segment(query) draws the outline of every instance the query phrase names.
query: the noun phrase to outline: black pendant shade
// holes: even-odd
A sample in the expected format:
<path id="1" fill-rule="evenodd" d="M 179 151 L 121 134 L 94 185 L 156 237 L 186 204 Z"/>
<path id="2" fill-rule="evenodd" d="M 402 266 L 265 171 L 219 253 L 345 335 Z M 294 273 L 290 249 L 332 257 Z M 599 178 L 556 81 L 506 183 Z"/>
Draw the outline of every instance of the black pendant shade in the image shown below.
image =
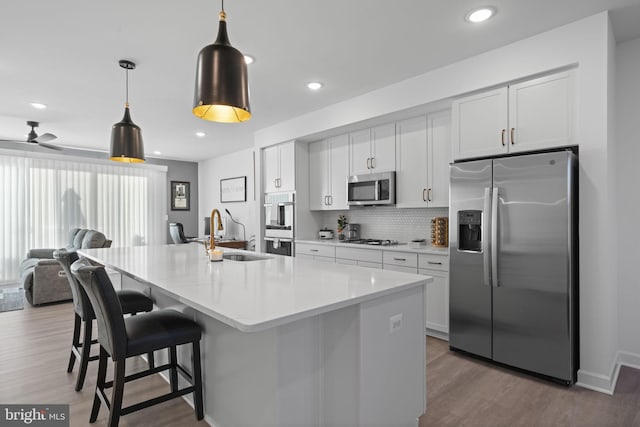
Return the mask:
<path id="1" fill-rule="evenodd" d="M 112 126 L 110 160 L 122 162 L 138 163 L 145 162 L 143 142 L 140 127 L 133 123 L 130 116 L 130 111 L 128 105 L 125 108 L 124 118 L 120 121 Z"/>
<path id="2" fill-rule="evenodd" d="M 145 161 L 143 142 L 140 127 L 135 124 L 131 119 L 128 100 L 128 70 L 135 68 L 135 64 L 129 61 L 121 60 L 118 64 L 127 71 L 127 78 L 126 89 L 127 91 L 124 116 L 121 121 L 113 125 L 111 135 L 110 160 L 129 163 L 140 163 Z"/>
<path id="3" fill-rule="evenodd" d="M 198 58 L 193 113 L 204 120 L 227 123 L 242 122 L 250 119 L 251 115 L 249 103 L 248 78 L 247 67 L 243 53 L 231 46 L 227 32 L 225 14 L 223 10 L 220 14 L 219 28 L 217 38 L 214 44 L 204 47 L 200 52 Z"/>

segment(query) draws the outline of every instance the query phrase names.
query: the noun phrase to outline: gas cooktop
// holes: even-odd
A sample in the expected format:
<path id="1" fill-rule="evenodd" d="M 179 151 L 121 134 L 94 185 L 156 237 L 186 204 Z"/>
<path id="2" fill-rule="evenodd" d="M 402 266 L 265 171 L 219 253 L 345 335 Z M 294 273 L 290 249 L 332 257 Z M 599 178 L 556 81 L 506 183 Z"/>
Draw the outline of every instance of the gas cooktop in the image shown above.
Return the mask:
<path id="1" fill-rule="evenodd" d="M 345 240 L 346 243 L 371 245 L 386 246 L 397 245 L 399 241 L 395 240 L 373 239 L 354 239 L 352 240 Z"/>

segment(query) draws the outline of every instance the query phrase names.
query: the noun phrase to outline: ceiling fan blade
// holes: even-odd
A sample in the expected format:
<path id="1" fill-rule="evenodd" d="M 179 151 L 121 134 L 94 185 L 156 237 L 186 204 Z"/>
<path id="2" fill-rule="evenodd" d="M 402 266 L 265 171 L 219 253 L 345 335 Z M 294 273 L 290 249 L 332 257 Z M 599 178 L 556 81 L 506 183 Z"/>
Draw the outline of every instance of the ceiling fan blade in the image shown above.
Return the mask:
<path id="1" fill-rule="evenodd" d="M 50 133 L 46 133 L 36 137 L 35 139 L 30 140 L 30 142 L 34 142 L 41 143 L 51 141 L 57 138 L 58 137 Z"/>
<path id="2" fill-rule="evenodd" d="M 38 142 L 38 145 L 47 148 L 57 150 L 62 150 L 62 148 L 58 146 L 53 145 L 41 142 Z"/>

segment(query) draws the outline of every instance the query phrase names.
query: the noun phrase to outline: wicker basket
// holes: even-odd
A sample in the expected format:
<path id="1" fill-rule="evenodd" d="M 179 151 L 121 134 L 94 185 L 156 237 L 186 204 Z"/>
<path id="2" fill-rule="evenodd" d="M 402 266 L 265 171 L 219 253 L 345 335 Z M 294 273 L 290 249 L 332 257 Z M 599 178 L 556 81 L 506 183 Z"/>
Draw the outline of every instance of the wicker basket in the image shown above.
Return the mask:
<path id="1" fill-rule="evenodd" d="M 431 221 L 431 245 L 435 247 L 448 247 L 448 217 L 434 217 Z"/>

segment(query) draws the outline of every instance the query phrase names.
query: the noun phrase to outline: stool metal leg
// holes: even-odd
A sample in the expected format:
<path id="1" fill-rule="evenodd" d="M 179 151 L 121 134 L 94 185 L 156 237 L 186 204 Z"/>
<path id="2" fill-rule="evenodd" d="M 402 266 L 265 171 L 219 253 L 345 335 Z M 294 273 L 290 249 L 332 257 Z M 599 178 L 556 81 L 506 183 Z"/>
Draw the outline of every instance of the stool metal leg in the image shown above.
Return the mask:
<path id="1" fill-rule="evenodd" d="M 76 391 L 80 391 L 82 389 L 86 375 L 90 355 L 92 336 L 92 326 L 93 324 L 92 319 L 88 319 L 83 322 L 84 330 L 82 349 L 80 360 L 80 366 L 75 388 Z"/>
<path id="2" fill-rule="evenodd" d="M 81 319 L 79 315 L 74 312 L 74 326 L 72 342 L 72 348 L 70 356 L 68 365 L 67 372 L 72 372 L 73 368 L 76 358 L 75 354 L 73 350 L 75 348 L 79 348 L 80 341 L 79 340 L 81 325 Z"/>
<path id="3" fill-rule="evenodd" d="M 194 397 L 194 405 L 197 420 L 201 420 L 204 418 L 203 401 L 201 366 L 201 362 L 199 341 L 194 341 L 192 345 L 192 382 L 194 389 L 193 393 Z"/>
<path id="4" fill-rule="evenodd" d="M 125 380 L 125 369 L 126 359 L 122 359 L 114 362 L 114 374 L 110 413 L 109 416 L 109 427 L 117 427 L 121 413 Z"/>
<path id="5" fill-rule="evenodd" d="M 177 362 L 177 357 L 176 346 L 172 346 L 168 348 L 169 352 L 169 362 L 171 366 L 170 371 L 170 384 L 172 393 L 178 391 L 178 385 Z"/>
<path id="6" fill-rule="evenodd" d="M 99 395 L 104 392 L 105 381 L 106 377 L 108 353 L 100 345 L 99 363 L 97 376 L 96 389 L 94 400 L 90 417 L 90 424 L 96 421 L 99 412 L 101 401 Z"/>

